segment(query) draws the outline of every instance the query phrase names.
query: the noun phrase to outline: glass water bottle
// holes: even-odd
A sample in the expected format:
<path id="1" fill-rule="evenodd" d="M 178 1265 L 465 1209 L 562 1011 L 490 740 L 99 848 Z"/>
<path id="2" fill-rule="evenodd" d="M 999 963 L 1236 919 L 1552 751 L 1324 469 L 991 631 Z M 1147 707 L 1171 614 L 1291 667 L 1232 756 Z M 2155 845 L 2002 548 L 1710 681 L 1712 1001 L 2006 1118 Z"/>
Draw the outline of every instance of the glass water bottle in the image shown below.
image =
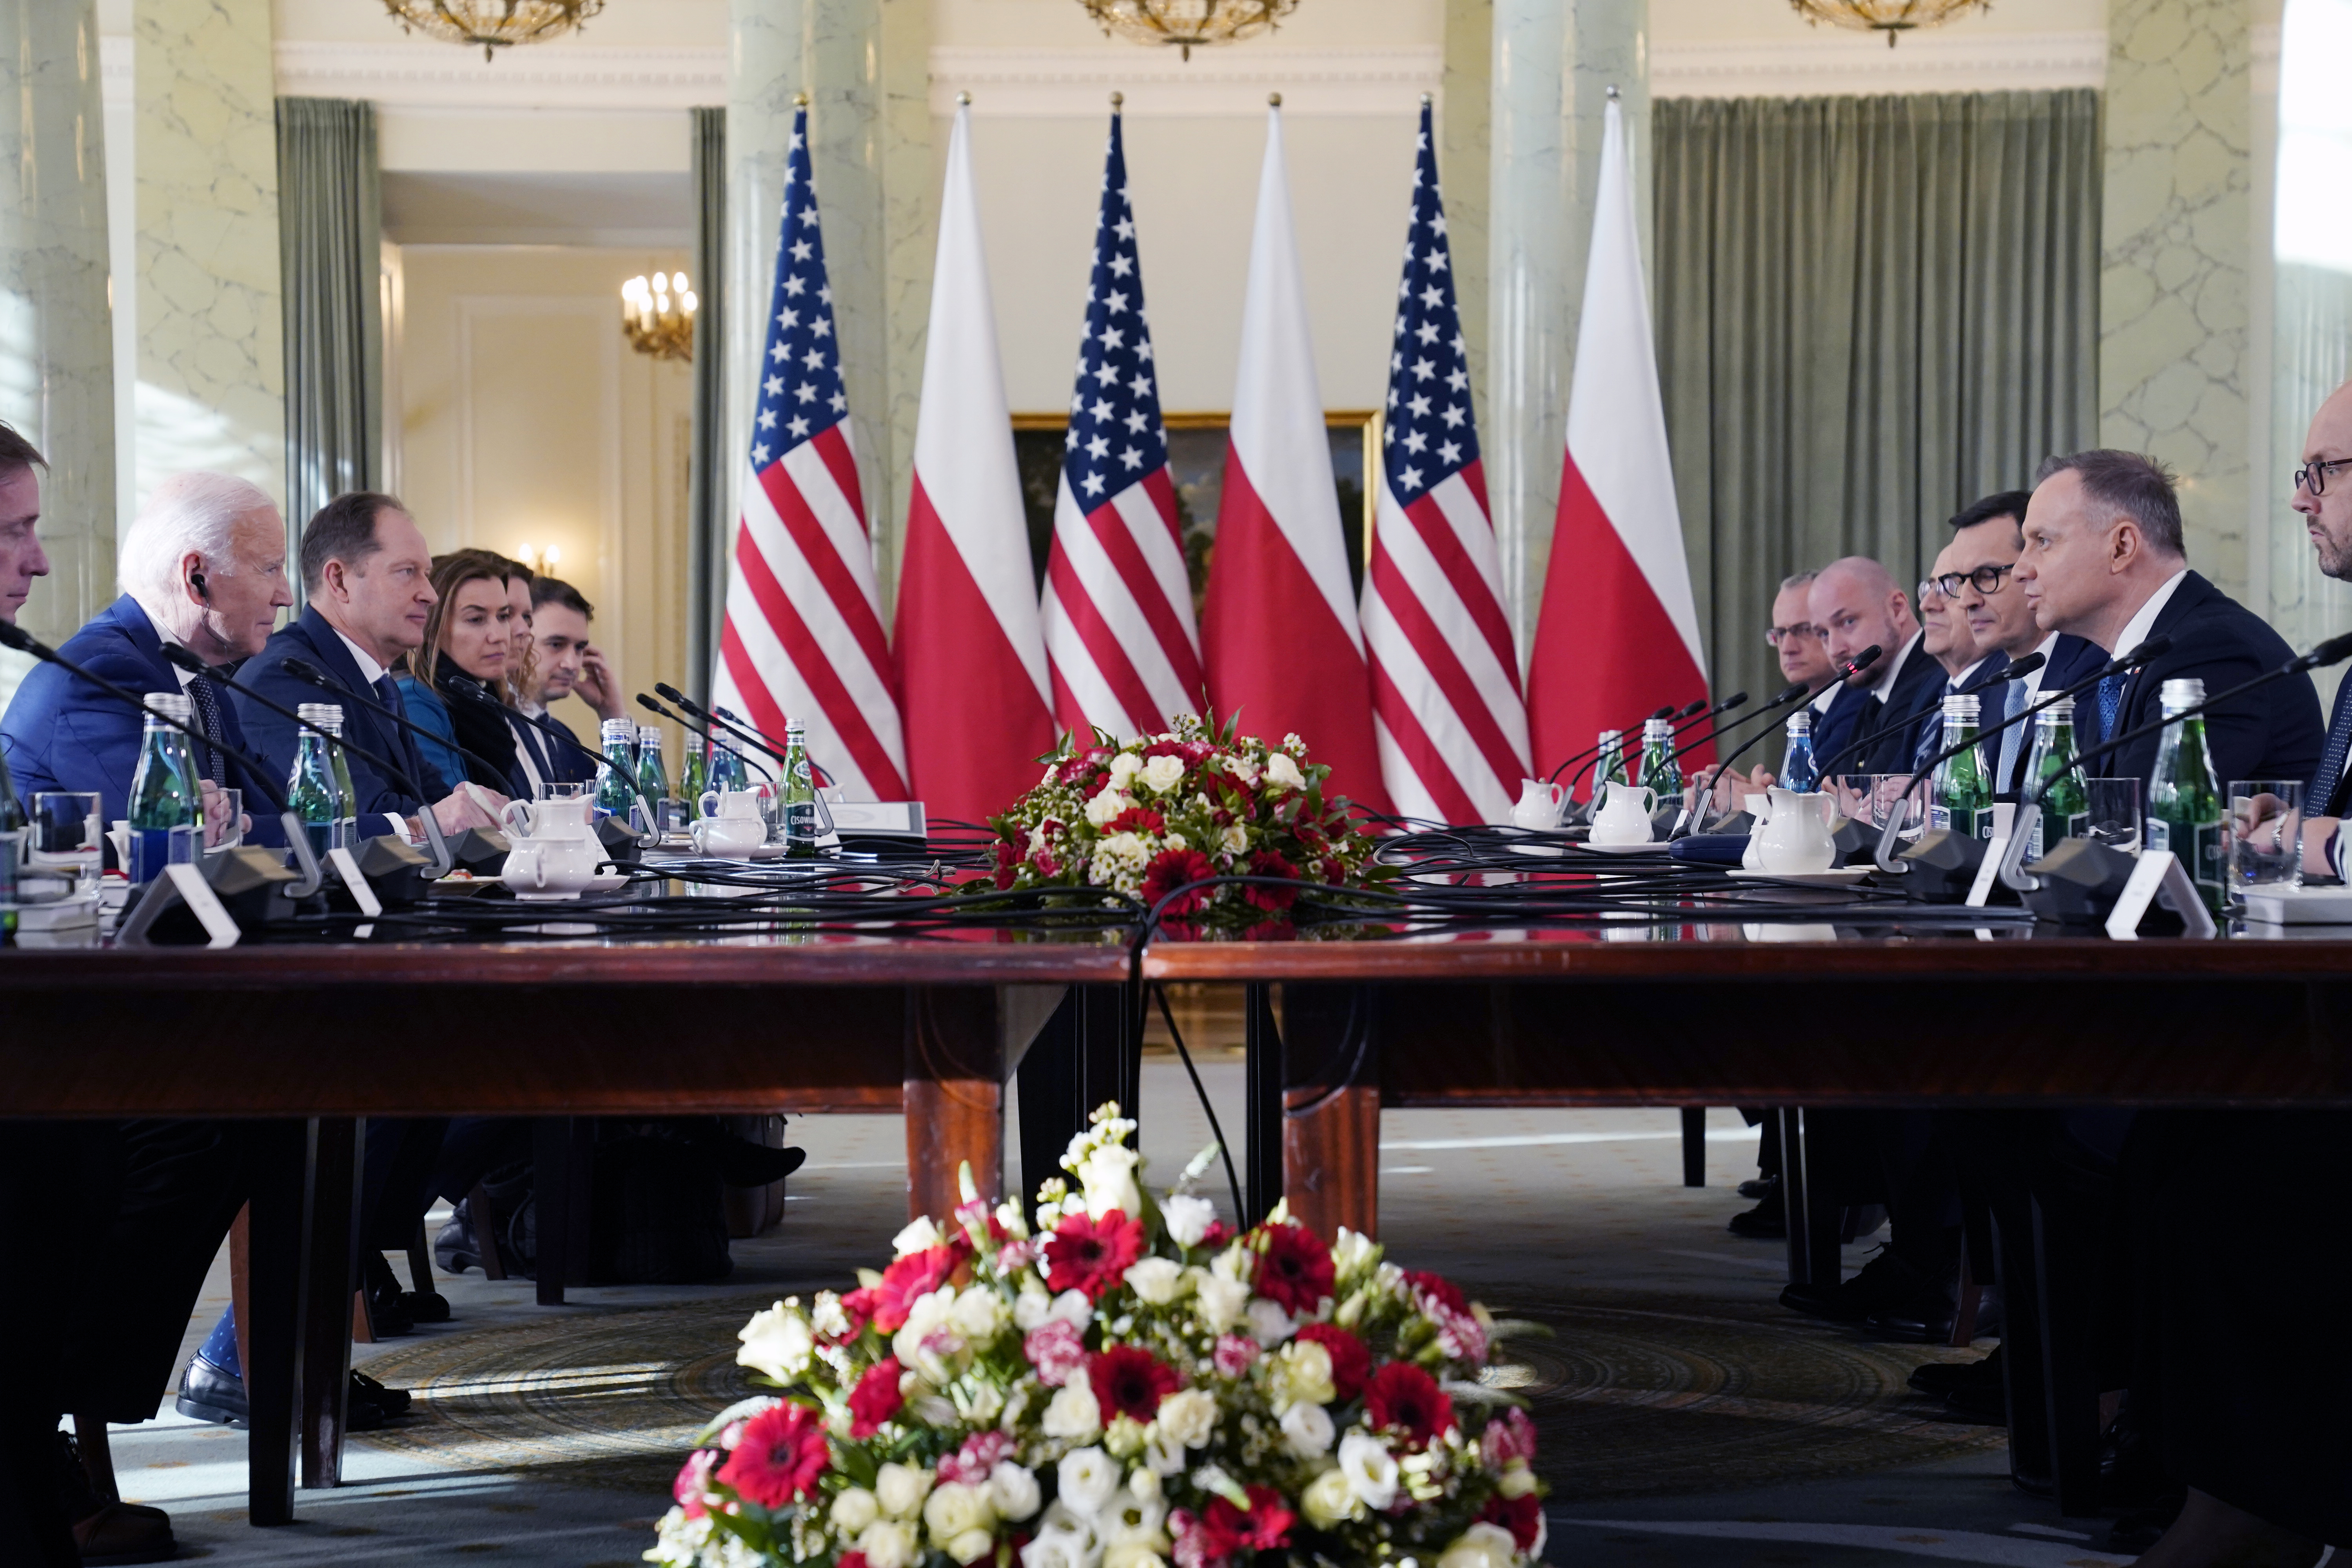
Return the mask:
<path id="1" fill-rule="evenodd" d="M 632 785 L 636 765 L 635 754 L 636 727 L 627 719 L 604 720 L 601 729 L 602 751 L 607 764 L 602 771 L 595 796 L 597 817 L 615 816 L 625 823 L 630 821 L 636 796 Z"/>
<path id="2" fill-rule="evenodd" d="M 2223 837 L 2224 802 L 2210 763 L 2202 716 L 2184 718 L 2164 730 L 2149 788 L 2146 812 L 2146 847 L 2153 850 L 2169 850 L 2176 855 L 2210 910 L 2221 914 L 2228 898 L 2227 861 Z M 2159 694 L 2162 715 L 2169 720 L 2205 700 L 2202 679 L 2189 678 L 2164 680 Z"/>
<path id="3" fill-rule="evenodd" d="M 1993 829 L 1993 794 L 1990 776 L 1977 742 L 1979 710 L 1979 698 L 1969 694 L 1953 694 L 1943 700 L 1943 737 L 1946 747 L 1960 748 L 1940 764 L 1935 776 L 1929 816 L 1929 827 L 1980 839 L 1990 838 Z"/>
<path id="4" fill-rule="evenodd" d="M 2087 836 L 2088 826 L 2087 785 L 2079 764 L 2065 766 L 2062 775 L 2058 771 L 2074 752 L 2072 698 L 2061 698 L 2037 713 L 2033 738 L 2023 773 L 2021 805 L 2040 790 L 2040 811 L 2029 843 L 2028 858 L 2038 860 L 2062 840 Z"/>
<path id="5" fill-rule="evenodd" d="M 144 717 L 140 756 L 132 780 L 127 815 L 131 864 L 124 869 L 134 887 L 154 879 L 170 861 L 173 829 L 201 829 L 202 795 L 179 732 L 164 722 L 158 713 L 184 721 L 189 721 L 193 707 L 184 693 L 146 693 L 145 704 L 154 710 Z"/>

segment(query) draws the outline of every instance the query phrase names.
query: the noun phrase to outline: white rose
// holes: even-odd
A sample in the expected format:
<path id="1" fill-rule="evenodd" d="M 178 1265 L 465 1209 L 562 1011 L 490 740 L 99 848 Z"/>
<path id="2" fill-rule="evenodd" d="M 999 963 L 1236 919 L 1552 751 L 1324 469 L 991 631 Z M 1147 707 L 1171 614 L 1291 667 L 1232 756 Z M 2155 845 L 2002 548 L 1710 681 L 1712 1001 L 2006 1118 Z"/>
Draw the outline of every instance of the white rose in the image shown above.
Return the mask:
<path id="1" fill-rule="evenodd" d="M 1259 1297 L 1249 1301 L 1246 1313 L 1250 1332 L 1263 1349 L 1270 1349 L 1289 1338 L 1297 1326 L 1287 1312 L 1273 1301 Z"/>
<path id="2" fill-rule="evenodd" d="M 1129 1268 L 1124 1276 L 1126 1281 L 1146 1303 L 1158 1306 L 1170 1305 L 1181 1297 L 1188 1283 L 1184 1267 L 1171 1259 L 1154 1257 L 1143 1258 Z"/>
<path id="3" fill-rule="evenodd" d="M 894 1258 L 904 1258 L 944 1244 L 933 1221 L 928 1217 L 917 1217 L 894 1237 Z"/>
<path id="4" fill-rule="evenodd" d="M 1147 1468 L 1139 1467 L 1129 1471 L 1128 1481 L 1129 1489 L 1144 1501 L 1160 1501 L 1164 1500 L 1164 1491 L 1159 1475 Z"/>
<path id="5" fill-rule="evenodd" d="M 1202 1321 L 1213 1332 L 1222 1333 L 1230 1330 L 1242 1321 L 1250 1305 L 1251 1291 L 1247 1283 L 1195 1268 L 1193 1272 L 1199 1312 Z"/>
<path id="6" fill-rule="evenodd" d="M 952 1332 L 946 1337 L 956 1342 L 943 1350 L 926 1344 L 939 1331 L 949 1328 L 957 1293 L 951 1285 L 922 1295 L 910 1306 L 907 1321 L 892 1339 L 893 1352 L 903 1365 L 916 1370 L 934 1384 L 945 1384 L 954 1370 L 945 1365 L 945 1358 L 955 1355 L 964 1347 Z"/>
<path id="7" fill-rule="evenodd" d="M 1181 758 L 1167 755 L 1154 756 L 1143 764 L 1141 771 L 1142 782 L 1153 792 L 1165 795 L 1175 787 L 1183 777 L 1185 767 Z"/>
<path id="8" fill-rule="evenodd" d="M 995 1338 L 1003 1329 L 1007 1317 L 1006 1308 L 1002 1298 L 994 1289 L 985 1286 L 974 1286 L 958 1296 L 949 1319 L 957 1331 L 969 1341 L 983 1343 Z"/>
<path id="9" fill-rule="evenodd" d="M 1074 1289 L 1064 1291 L 1055 1297 L 1046 1314 L 1047 1319 L 1061 1319 L 1083 1332 L 1090 1324 L 1092 1318 L 1092 1305 L 1083 1291 Z"/>
<path id="10" fill-rule="evenodd" d="M 992 1505 L 999 1516 L 1007 1521 L 1017 1522 L 1024 1521 L 1035 1514 L 1041 1505 L 1041 1488 L 1033 1471 L 1011 1460 L 1002 1460 L 992 1468 L 989 1483 Z"/>
<path id="11" fill-rule="evenodd" d="M 1147 1440 L 1142 1457 L 1145 1464 L 1153 1475 L 1163 1479 L 1180 1475 L 1186 1469 L 1186 1446 L 1168 1434 L 1156 1420 L 1147 1430 Z"/>
<path id="12" fill-rule="evenodd" d="M 1045 1436 L 1081 1441 L 1091 1439 L 1100 1433 L 1100 1409 L 1086 1378 L 1074 1378 L 1061 1387 L 1049 1403 L 1040 1421 Z"/>
<path id="13" fill-rule="evenodd" d="M 1381 1439 L 1360 1432 L 1352 1432 L 1339 1440 L 1338 1461 L 1351 1491 L 1369 1510 L 1385 1510 L 1395 1499 L 1399 1476 L 1399 1465 Z"/>
<path id="14" fill-rule="evenodd" d="M 1153 1423 L 1161 1434 L 1188 1448 L 1205 1447 L 1214 1433 L 1218 1412 L 1214 1397 L 1203 1389 L 1187 1388 L 1163 1397 Z"/>
<path id="15" fill-rule="evenodd" d="M 879 1517 L 879 1506 L 874 1493 L 867 1489 L 854 1486 L 846 1489 L 836 1497 L 828 1513 L 835 1532 L 845 1539 L 854 1539 Z"/>
<path id="16" fill-rule="evenodd" d="M 909 1568 L 916 1557 L 917 1542 L 915 1531 L 910 1524 L 885 1519 L 871 1524 L 856 1538 L 856 1548 L 864 1554 L 870 1568 Z"/>
<path id="17" fill-rule="evenodd" d="M 1256 1255 L 1240 1239 L 1236 1237 L 1211 1263 L 1212 1271 L 1222 1278 L 1245 1282 L 1252 1279 Z"/>
<path id="18" fill-rule="evenodd" d="M 1085 815 L 1089 824 L 1100 828 L 1126 810 L 1132 803 L 1115 783 L 1108 785 L 1088 801 L 1085 808 Z"/>
<path id="19" fill-rule="evenodd" d="M 1121 1468 L 1099 1446 L 1073 1450 L 1060 1460 L 1057 1471 L 1057 1494 L 1059 1500 L 1077 1515 L 1090 1521 L 1096 1518 L 1119 1487 Z"/>
<path id="20" fill-rule="evenodd" d="M 1345 1470 L 1335 1468 L 1318 1475 L 1302 1492 L 1301 1506 L 1309 1521 L 1320 1530 L 1332 1530 L 1341 1523 L 1361 1519 L 1366 1507 L 1352 1489 Z"/>
<path id="21" fill-rule="evenodd" d="M 1137 774 L 1144 770 L 1143 761 L 1137 753 L 1122 752 L 1113 757 L 1108 769 L 1111 786 L 1125 789 Z"/>
<path id="22" fill-rule="evenodd" d="M 942 1549 L 958 1563 L 969 1566 L 992 1552 L 995 1543 L 992 1530 L 976 1528 L 955 1536 L 944 1543 Z"/>
<path id="23" fill-rule="evenodd" d="M 1337 1397 L 1328 1349 L 1312 1341 L 1298 1341 L 1284 1345 L 1270 1370 L 1270 1391 L 1278 1412 L 1298 1405 L 1326 1405 Z"/>
<path id="24" fill-rule="evenodd" d="M 737 1355 L 738 1364 L 759 1371 L 779 1384 L 793 1384 L 805 1375 L 812 1364 L 815 1342 L 809 1324 L 796 1307 L 778 1301 L 774 1306 L 753 1316 L 738 1334 L 742 1345 Z"/>
<path id="25" fill-rule="evenodd" d="M 1471 1525 L 1462 1537 L 1446 1548 L 1438 1560 L 1438 1568 L 1511 1568 L 1518 1557 L 1514 1537 L 1508 1531 L 1491 1523 L 1481 1522 Z"/>
<path id="26" fill-rule="evenodd" d="M 1222 828 L 1219 833 L 1218 845 L 1220 850 L 1229 856 L 1238 857 L 1247 849 L 1247 831 L 1237 824 Z"/>
<path id="27" fill-rule="evenodd" d="M 949 1481 L 934 1489 L 924 1505 L 923 1517 L 934 1543 L 945 1549 L 950 1542 L 972 1531 L 988 1531 L 996 1521 L 988 1485 Z"/>
<path id="28" fill-rule="evenodd" d="M 911 1519 L 921 1507 L 934 1479 L 933 1473 L 919 1467 L 886 1462 L 879 1468 L 874 1491 L 883 1514 L 898 1519 Z"/>
<path id="29" fill-rule="evenodd" d="M 1301 1458 L 1311 1458 L 1328 1451 L 1334 1440 L 1335 1431 L 1333 1422 L 1323 1405 L 1312 1403 L 1300 1403 L 1292 1405 L 1281 1417 L 1280 1426 L 1291 1452 Z"/>
<path id="30" fill-rule="evenodd" d="M 1040 1530 L 1020 1553 L 1024 1568 L 1092 1568 L 1094 1559 L 1091 1538 L 1082 1528 L 1075 1530 L 1050 1526 Z"/>
<path id="31" fill-rule="evenodd" d="M 1171 1237 L 1185 1247 L 1197 1246 L 1216 1216 L 1215 1205 L 1209 1200 L 1192 1194 L 1170 1194 L 1161 1204 L 1161 1212 Z"/>
<path id="32" fill-rule="evenodd" d="M 1294 790 L 1304 789 L 1306 781 L 1295 760 L 1287 752 L 1276 752 L 1269 755 L 1265 771 L 1265 780 L 1269 785 Z"/>
<path id="33" fill-rule="evenodd" d="M 1131 1217 L 1140 1215 L 1142 1205 L 1134 1173 L 1139 1158 L 1133 1150 L 1118 1145 L 1105 1145 L 1091 1152 L 1081 1163 L 1077 1172 L 1089 1217 L 1098 1221 L 1114 1208 Z"/>

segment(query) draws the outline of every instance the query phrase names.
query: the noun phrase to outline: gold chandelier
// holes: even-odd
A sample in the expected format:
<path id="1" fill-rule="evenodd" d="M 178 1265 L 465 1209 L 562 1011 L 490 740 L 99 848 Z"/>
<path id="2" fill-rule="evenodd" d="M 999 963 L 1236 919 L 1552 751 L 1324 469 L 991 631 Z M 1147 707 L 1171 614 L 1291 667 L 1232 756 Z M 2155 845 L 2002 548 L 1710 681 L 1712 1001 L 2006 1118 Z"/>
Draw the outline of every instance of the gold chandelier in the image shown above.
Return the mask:
<path id="1" fill-rule="evenodd" d="M 621 287 L 624 333 L 635 350 L 657 358 L 691 361 L 698 300 L 682 272 L 634 277 Z"/>
<path id="2" fill-rule="evenodd" d="M 419 29 L 435 37 L 483 47 L 486 61 L 493 58 L 495 49 L 552 37 L 575 28 L 601 10 L 604 0 L 383 0 L 389 14 L 401 22 L 404 30 Z"/>
<path id="3" fill-rule="evenodd" d="M 1079 0 L 1107 36 L 1121 36 L 1141 43 L 1177 46 L 1187 61 L 1192 47 L 1231 43 L 1272 29 L 1280 18 L 1294 10 L 1299 0 Z"/>
<path id="4" fill-rule="evenodd" d="M 1790 0 L 1794 9 L 1811 25 L 1825 21 L 1843 28 L 1885 32 L 1889 47 L 1895 47 L 1901 32 L 1943 24 L 1970 11 L 1990 10 L 1990 0 Z"/>

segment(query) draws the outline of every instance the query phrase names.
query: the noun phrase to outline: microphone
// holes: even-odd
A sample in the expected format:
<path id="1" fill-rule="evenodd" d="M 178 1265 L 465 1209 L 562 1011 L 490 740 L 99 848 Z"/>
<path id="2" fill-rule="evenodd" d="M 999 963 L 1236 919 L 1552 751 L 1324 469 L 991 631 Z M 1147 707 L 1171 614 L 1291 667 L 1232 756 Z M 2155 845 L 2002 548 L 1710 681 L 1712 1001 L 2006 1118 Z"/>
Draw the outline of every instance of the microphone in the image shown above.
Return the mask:
<path id="1" fill-rule="evenodd" d="M 2020 679 L 2041 669 L 2046 662 L 2046 657 L 2036 650 L 1995 673 L 1980 678 L 1961 689 L 1964 694 L 1976 694 L 2009 681 Z M 1850 742 L 1821 767 L 1821 772 L 1825 777 L 1836 772 L 1834 763 L 1841 763 L 1855 752 L 1921 720 L 1927 711 L 1923 709 Z"/>
<path id="2" fill-rule="evenodd" d="M 347 700 L 354 701 L 385 718 L 403 729 L 432 739 L 496 775 L 502 775 L 506 770 L 495 761 L 409 720 L 404 713 L 362 693 L 310 661 L 289 655 L 280 660 L 281 667 L 299 679 Z M 348 748 L 373 762 L 377 760 L 356 747 Z M 419 791 L 419 800 L 427 798 Z M 267 706 L 276 707 L 258 698 Z"/>
<path id="3" fill-rule="evenodd" d="M 415 779 L 382 754 L 339 737 L 298 712 L 274 701 L 253 688 L 211 669 L 185 649 L 167 645 L 163 651 L 173 663 L 245 695 L 259 705 L 326 739 L 375 766 L 415 796 L 420 804 L 418 811 L 435 861 L 420 874 L 425 881 L 438 879 L 455 865 L 427 798 Z M 340 684 L 299 658 L 288 657 L 281 665 L 300 679 L 341 695 L 352 695 Z"/>
<path id="4" fill-rule="evenodd" d="M 1590 758 L 1596 758 L 1603 747 L 1597 744 L 1572 753 L 1564 759 L 1549 777 L 1547 782 L 1557 782 L 1560 774 L 1570 764 Z M 1647 719 L 1674 719 L 1677 712 L 1670 704 L 1646 716 Z M 1638 727 L 1638 722 L 1619 727 L 1619 734 Z M 1576 781 L 1583 777 L 1581 771 L 1570 782 L 1571 790 Z"/>
<path id="5" fill-rule="evenodd" d="M 1838 666 L 1841 679 L 1851 679 L 1871 668 L 1881 658 L 1884 650 L 1881 645 L 1871 645 L 1853 658 Z M 1769 725 L 1752 736 L 1718 766 L 1717 777 L 1727 772 L 1732 763 L 1772 732 Z M 1825 775 L 1828 771 L 1825 767 L 1817 770 Z M 1776 699 L 1776 706 L 1781 699 Z"/>
<path id="6" fill-rule="evenodd" d="M 1783 709 L 1808 698 L 1811 693 L 1803 682 L 1792 682 L 1777 693 L 1762 707 L 1752 712 L 1717 725 L 1691 743 L 1692 747 L 1706 744 L 1740 725 L 1769 719 Z M 1741 752 L 1758 738 L 1771 732 L 1769 727 L 1742 744 Z M 1721 768 L 1728 764 L 1718 765 L 1717 773 L 1720 777 Z"/>
<path id="7" fill-rule="evenodd" d="M 0 644 L 62 668 L 190 738 L 243 763 L 253 784 L 278 811 L 302 874 L 287 890 L 289 898 L 299 900 L 313 896 L 323 882 L 324 873 L 309 841 L 306 826 L 292 813 L 283 792 L 278 789 L 271 776 L 274 769 L 253 753 L 232 746 L 147 705 L 142 698 L 68 659 L 11 622 L 0 619 Z"/>
<path id="8" fill-rule="evenodd" d="M 708 742 L 713 742 L 709 728 L 672 710 L 647 694 L 638 693 L 636 699 L 639 704 L 657 716 L 677 723 L 690 734 L 699 735 Z M 772 773 L 738 751 L 737 755 L 772 784 L 775 781 Z"/>
<path id="9" fill-rule="evenodd" d="M 502 716 L 519 717 L 550 733 L 559 735 L 584 755 L 592 756 L 603 767 L 623 780 L 646 806 L 646 820 L 653 835 L 658 836 L 662 818 L 659 806 L 630 770 L 616 767 L 605 757 L 590 752 L 575 739 L 551 722 L 523 715 L 485 692 L 464 686 L 457 686 L 449 689 L 472 702 L 493 709 Z"/>

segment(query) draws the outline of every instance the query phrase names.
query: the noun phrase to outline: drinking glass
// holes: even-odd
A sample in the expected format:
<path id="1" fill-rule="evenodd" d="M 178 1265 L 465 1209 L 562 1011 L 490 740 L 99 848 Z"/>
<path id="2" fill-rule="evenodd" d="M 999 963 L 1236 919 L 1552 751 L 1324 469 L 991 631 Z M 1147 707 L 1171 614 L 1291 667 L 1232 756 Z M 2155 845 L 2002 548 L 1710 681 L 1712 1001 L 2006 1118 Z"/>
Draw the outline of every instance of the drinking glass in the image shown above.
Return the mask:
<path id="1" fill-rule="evenodd" d="M 2300 885 L 2303 780 L 2234 781 L 2228 785 L 2228 814 L 2224 828 L 2232 891 L 2256 886 Z"/>
<path id="2" fill-rule="evenodd" d="M 570 800 L 581 798 L 590 793 L 590 787 L 586 783 L 558 781 L 542 781 L 538 784 L 537 798 L 543 800 Z"/>
<path id="3" fill-rule="evenodd" d="M 2137 778 L 2085 778 L 2087 838 L 2136 857 L 2141 852 L 2144 841 L 2140 780 Z"/>
<path id="4" fill-rule="evenodd" d="M 1924 829 L 1926 788 L 1913 789 L 1915 775 L 1906 773 L 1850 774 L 1832 775 L 1824 784 L 1841 814 L 1883 835 L 1889 819 L 1898 817 L 1902 823 L 1897 837 L 1904 841 L 1916 840 Z"/>
<path id="5" fill-rule="evenodd" d="M 94 792 L 36 792 L 26 842 L 26 858 L 30 875 L 70 880 L 78 892 L 96 881 L 101 872 L 102 848 L 100 795 Z"/>

